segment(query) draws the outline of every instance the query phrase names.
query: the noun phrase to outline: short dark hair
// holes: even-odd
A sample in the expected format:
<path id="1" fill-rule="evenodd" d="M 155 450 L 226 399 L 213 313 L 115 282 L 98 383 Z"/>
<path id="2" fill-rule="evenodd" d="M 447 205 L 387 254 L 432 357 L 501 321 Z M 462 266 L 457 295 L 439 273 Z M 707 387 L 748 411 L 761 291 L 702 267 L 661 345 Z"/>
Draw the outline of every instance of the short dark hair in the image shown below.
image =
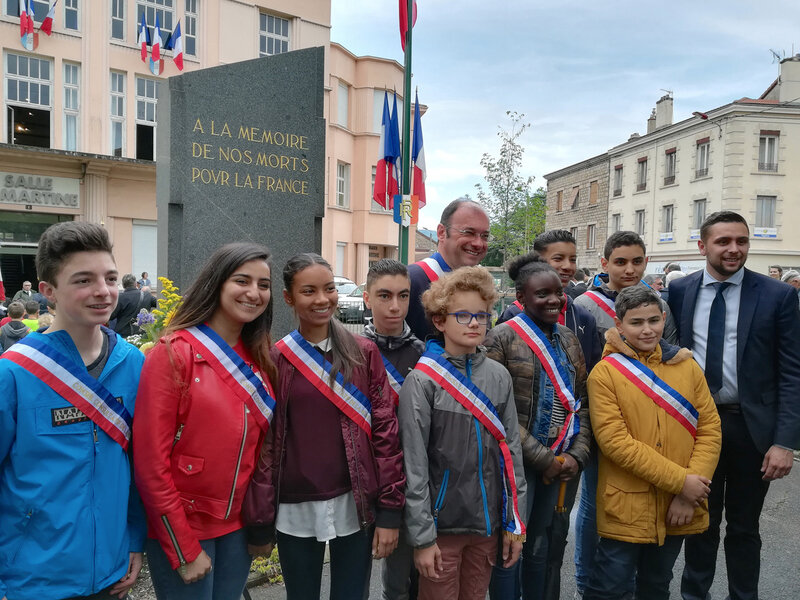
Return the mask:
<path id="1" fill-rule="evenodd" d="M 702 224 L 700 230 L 700 236 L 702 241 L 707 240 L 709 229 L 714 225 L 720 223 L 739 223 L 744 224 L 749 234 L 749 227 L 745 218 L 741 215 L 732 211 L 717 211 L 708 216 Z"/>
<path id="2" fill-rule="evenodd" d="M 141 276 L 142 278 L 146 278 L 148 274 L 147 272 L 142 272 Z"/>
<path id="3" fill-rule="evenodd" d="M 783 270 L 781 266 L 776 264 L 777 265 L 771 265 L 767 268 L 769 269 L 773 269 L 773 268 L 778 270 L 779 274 L 783 275 Z"/>
<path id="4" fill-rule="evenodd" d="M 377 279 L 384 276 L 393 276 L 397 275 L 409 277 L 407 267 L 401 262 L 395 259 L 384 258 L 373 264 L 369 269 L 367 274 L 366 285 L 367 290 L 374 284 Z"/>
<path id="5" fill-rule="evenodd" d="M 79 221 L 71 221 L 54 224 L 47 228 L 40 238 L 35 263 L 38 279 L 54 286 L 56 278 L 64 262 L 73 254 L 79 252 L 106 252 L 111 255 L 113 261 L 112 247 L 108 234 L 105 228 L 97 224 Z"/>
<path id="6" fill-rule="evenodd" d="M 644 253 L 646 254 L 646 247 L 644 242 L 637 232 L 629 231 L 619 231 L 612 234 L 607 240 L 604 247 L 604 257 L 607 261 L 609 259 L 614 249 L 625 246 L 633 246 L 637 245 L 641 247 Z"/>
<path id="7" fill-rule="evenodd" d="M 448 204 L 443 211 L 439 222 L 446 227 L 450 227 L 453 215 L 460 207 L 467 205 L 475 206 L 477 208 L 485 212 L 484 207 L 479 203 L 471 199 L 467 196 L 455 199 Z"/>
<path id="8" fill-rule="evenodd" d="M 543 232 L 535 238 L 533 247 L 534 251 L 540 254 L 546 250 L 551 244 L 563 242 L 577 245 L 574 237 L 569 231 L 561 229 L 554 229 Z"/>
<path id="9" fill-rule="evenodd" d="M 551 272 L 558 275 L 557 271 L 535 252 L 530 253 L 516 258 L 509 264 L 508 271 L 509 276 L 515 283 L 515 291 L 523 291 L 529 278 L 535 274 L 543 272 Z"/>
<path id="10" fill-rule="evenodd" d="M 122 285 L 124 289 L 130 289 L 136 287 L 136 277 L 132 274 L 125 274 L 122 279 Z"/>
<path id="11" fill-rule="evenodd" d="M 24 316 L 25 312 L 25 306 L 20 301 L 16 301 L 11 303 L 8 307 L 8 316 L 14 319 L 20 319 Z"/>
<path id="12" fill-rule="evenodd" d="M 24 306 L 25 308 L 25 312 L 30 315 L 38 314 L 41 308 L 39 303 L 34 300 L 29 300 L 31 301 L 26 301 Z"/>
<path id="13" fill-rule="evenodd" d="M 664 269 L 664 273 L 667 274 L 674 271 L 680 271 L 682 270 L 680 264 L 676 262 L 671 262 L 666 265 Z"/>
<path id="14" fill-rule="evenodd" d="M 618 318 L 622 321 L 626 313 L 630 310 L 646 305 L 655 304 L 663 311 L 663 305 L 660 297 L 658 293 L 647 286 L 639 285 L 635 285 L 622 289 L 616 297 L 614 308 Z"/>
<path id="15" fill-rule="evenodd" d="M 591 271 L 588 267 L 585 267 L 582 269 L 584 273 L 585 273 L 587 277 L 591 277 L 592 276 Z"/>

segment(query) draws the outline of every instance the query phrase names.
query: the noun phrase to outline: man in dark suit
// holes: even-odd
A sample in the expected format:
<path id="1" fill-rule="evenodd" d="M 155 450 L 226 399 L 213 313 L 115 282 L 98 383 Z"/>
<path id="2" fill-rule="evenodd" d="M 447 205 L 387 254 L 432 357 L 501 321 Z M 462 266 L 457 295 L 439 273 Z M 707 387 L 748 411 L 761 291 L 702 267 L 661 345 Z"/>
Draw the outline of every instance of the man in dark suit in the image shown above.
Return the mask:
<path id="1" fill-rule="evenodd" d="M 794 288 L 744 268 L 749 248 L 749 230 L 746 220 L 736 212 L 722 211 L 710 215 L 702 225 L 698 248 L 706 260 L 706 269 L 673 281 L 669 287 L 669 304 L 677 323 L 680 345 L 693 349 L 696 360 L 704 370 L 721 418 L 723 441 L 719 463 L 711 483 L 709 499 L 710 526 L 707 532 L 686 538 L 681 592 L 683 600 L 705 600 L 713 582 L 723 509 L 728 523 L 724 542 L 730 600 L 757 600 L 761 545 L 759 518 L 770 481 L 786 476 L 792 468 L 793 450 L 800 446 L 800 315 Z"/>

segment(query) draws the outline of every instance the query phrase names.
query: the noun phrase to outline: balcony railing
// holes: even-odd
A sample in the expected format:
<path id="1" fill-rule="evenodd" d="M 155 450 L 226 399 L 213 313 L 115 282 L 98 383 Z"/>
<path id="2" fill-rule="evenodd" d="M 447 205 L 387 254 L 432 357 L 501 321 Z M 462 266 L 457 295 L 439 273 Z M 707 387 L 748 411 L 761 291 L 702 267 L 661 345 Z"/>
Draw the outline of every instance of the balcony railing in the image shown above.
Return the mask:
<path id="1" fill-rule="evenodd" d="M 671 176 L 665 176 L 664 179 L 664 184 L 665 186 L 674 184 L 675 180 L 675 176 L 673 175 Z"/>
<path id="2" fill-rule="evenodd" d="M 778 168 L 777 163 L 765 162 L 759 162 L 759 171 L 764 171 L 777 172 Z"/>
<path id="3" fill-rule="evenodd" d="M 641 183 L 637 184 L 637 191 L 642 191 L 646 190 L 646 183 Z"/>
<path id="4" fill-rule="evenodd" d="M 706 177 L 708 174 L 708 168 L 704 168 L 700 169 L 696 169 L 696 178 Z"/>

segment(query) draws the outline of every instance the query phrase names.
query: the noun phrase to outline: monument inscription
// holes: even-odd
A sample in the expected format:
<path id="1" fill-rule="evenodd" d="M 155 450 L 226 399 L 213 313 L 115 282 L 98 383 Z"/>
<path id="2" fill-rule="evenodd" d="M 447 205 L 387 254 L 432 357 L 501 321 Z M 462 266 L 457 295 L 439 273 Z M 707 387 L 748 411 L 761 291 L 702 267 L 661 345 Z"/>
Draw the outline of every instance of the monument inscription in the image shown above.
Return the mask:
<path id="1" fill-rule="evenodd" d="M 187 289 L 210 253 L 227 242 L 248 240 L 264 244 L 273 251 L 273 296 L 281 291 L 280 271 L 287 258 L 300 251 L 321 252 L 321 220 L 324 214 L 325 124 L 323 116 L 323 48 L 314 48 L 187 73 L 169 79 L 159 88 L 157 178 L 159 272 L 167 274 L 181 289 Z M 291 316 L 280 301 L 275 302 L 275 336 L 292 329 Z"/>

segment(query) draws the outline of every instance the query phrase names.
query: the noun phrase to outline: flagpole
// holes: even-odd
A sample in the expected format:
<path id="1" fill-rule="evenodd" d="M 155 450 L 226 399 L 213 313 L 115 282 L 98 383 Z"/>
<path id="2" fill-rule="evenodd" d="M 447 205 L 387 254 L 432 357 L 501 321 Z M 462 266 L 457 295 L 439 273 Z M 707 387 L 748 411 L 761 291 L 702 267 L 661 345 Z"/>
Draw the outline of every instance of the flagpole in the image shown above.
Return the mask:
<path id="1" fill-rule="evenodd" d="M 410 179 L 411 175 L 410 162 L 411 81 L 412 45 L 413 17 L 413 0 L 407 0 L 407 27 L 405 53 L 404 78 L 404 118 L 402 142 L 402 188 L 401 193 L 404 197 L 410 194 Z M 401 225 L 399 235 L 399 260 L 404 264 L 409 264 L 409 227 Z"/>

